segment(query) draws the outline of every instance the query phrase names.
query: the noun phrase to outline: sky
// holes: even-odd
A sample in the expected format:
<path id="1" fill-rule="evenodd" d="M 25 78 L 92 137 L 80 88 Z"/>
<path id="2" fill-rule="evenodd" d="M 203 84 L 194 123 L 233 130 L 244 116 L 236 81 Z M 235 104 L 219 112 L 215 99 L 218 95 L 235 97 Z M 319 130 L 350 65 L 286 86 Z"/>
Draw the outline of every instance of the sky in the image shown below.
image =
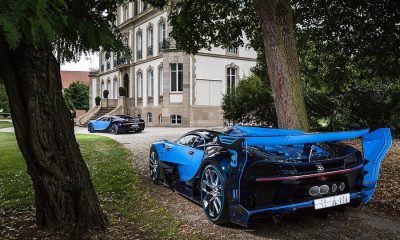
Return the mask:
<path id="1" fill-rule="evenodd" d="M 95 54 L 88 56 L 90 57 L 82 56 L 81 55 L 80 61 L 75 63 L 74 62 L 66 63 L 61 65 L 61 70 L 76 71 L 89 71 L 89 68 L 93 68 L 98 69 L 99 67 L 99 58 L 97 53 Z"/>

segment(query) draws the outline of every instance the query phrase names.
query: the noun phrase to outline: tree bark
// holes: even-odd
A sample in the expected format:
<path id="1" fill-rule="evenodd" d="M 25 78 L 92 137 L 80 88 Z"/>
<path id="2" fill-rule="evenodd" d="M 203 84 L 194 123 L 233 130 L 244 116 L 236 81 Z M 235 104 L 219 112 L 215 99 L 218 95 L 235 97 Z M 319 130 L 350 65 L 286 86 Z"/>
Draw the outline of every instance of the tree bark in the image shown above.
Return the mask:
<path id="1" fill-rule="evenodd" d="M 293 18 L 292 8 L 289 0 L 254 0 L 253 2 L 260 24 L 264 41 L 264 46 L 266 54 L 266 61 L 268 68 L 268 72 L 271 82 L 278 122 L 278 126 L 281 128 L 309 130 L 308 118 L 307 116 L 302 85 L 300 77 L 299 62 L 295 44 Z"/>
<path id="2" fill-rule="evenodd" d="M 27 165 L 27 172 L 31 177 L 35 193 L 36 216 L 37 224 L 47 230 L 60 230 L 73 233 L 77 236 L 82 236 L 90 230 L 99 229 L 104 229 L 107 224 L 107 219 L 101 210 L 99 201 L 93 187 L 88 169 L 84 161 L 75 138 L 72 117 L 66 106 L 62 93 L 61 81 L 59 65 L 52 53 L 51 48 L 37 49 L 25 45 L 13 50 L 8 49 L 7 45 L 0 40 L 0 77 L 4 82 L 9 99 L 12 117 L 18 144 Z"/>

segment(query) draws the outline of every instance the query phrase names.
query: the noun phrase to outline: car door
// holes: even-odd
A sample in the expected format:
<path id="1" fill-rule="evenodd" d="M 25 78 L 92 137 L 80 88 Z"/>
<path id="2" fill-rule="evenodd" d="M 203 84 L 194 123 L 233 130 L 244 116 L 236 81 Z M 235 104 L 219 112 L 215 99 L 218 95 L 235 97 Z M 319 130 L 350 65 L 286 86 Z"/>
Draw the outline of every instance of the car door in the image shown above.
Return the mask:
<path id="1" fill-rule="evenodd" d="M 184 136 L 176 142 L 166 141 L 163 146 L 163 149 L 161 153 L 160 160 L 167 162 L 174 163 L 177 165 L 178 172 L 179 176 L 182 181 L 186 181 L 191 179 L 198 170 L 191 168 L 193 158 L 197 159 L 203 157 L 204 151 L 200 149 L 197 149 L 191 145 L 195 140 L 199 138 L 199 136 L 194 134 L 190 134 L 185 136 Z"/>
<path id="2" fill-rule="evenodd" d="M 111 120 L 111 118 L 109 117 L 102 117 L 97 120 L 93 122 L 93 126 L 95 130 L 104 130 L 108 128 L 110 124 Z"/>

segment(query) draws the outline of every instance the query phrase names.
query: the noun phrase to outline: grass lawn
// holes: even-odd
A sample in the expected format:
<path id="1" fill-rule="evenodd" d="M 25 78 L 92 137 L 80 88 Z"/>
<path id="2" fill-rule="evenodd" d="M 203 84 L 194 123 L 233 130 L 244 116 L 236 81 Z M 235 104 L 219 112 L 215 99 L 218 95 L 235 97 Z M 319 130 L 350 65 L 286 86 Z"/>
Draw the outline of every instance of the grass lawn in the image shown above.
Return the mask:
<path id="1" fill-rule="evenodd" d="M 101 201 L 102 207 L 108 214 L 110 219 L 116 215 L 121 216 L 137 225 L 147 235 L 145 236 L 152 239 L 169 238 L 183 239 L 194 238 L 203 238 L 198 235 L 182 228 L 183 223 L 174 217 L 166 210 L 158 205 L 158 204 L 146 191 L 138 175 L 132 165 L 130 158 L 130 152 L 122 147 L 120 144 L 113 140 L 105 137 L 93 135 L 83 135 L 76 135 L 84 158 L 89 168 L 96 191 Z M 0 211 L 6 209 L 15 209 L 22 208 L 33 205 L 33 191 L 30 178 L 26 173 L 26 167 L 23 159 L 17 146 L 14 133 L 0 133 Z"/>
<path id="2" fill-rule="evenodd" d="M 14 125 L 12 123 L 5 121 L 1 121 L 0 119 L 0 129 L 2 128 L 6 128 L 11 127 Z"/>

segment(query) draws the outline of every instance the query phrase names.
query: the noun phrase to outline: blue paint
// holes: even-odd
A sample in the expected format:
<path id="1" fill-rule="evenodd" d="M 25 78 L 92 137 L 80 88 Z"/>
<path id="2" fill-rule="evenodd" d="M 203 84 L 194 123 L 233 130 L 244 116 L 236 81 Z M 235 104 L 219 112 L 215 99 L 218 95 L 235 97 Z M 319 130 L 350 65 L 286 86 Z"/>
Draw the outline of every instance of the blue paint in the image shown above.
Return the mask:
<path id="1" fill-rule="evenodd" d="M 365 164 L 364 167 L 365 174 L 363 182 L 363 203 L 366 203 L 372 198 L 376 185 L 378 179 L 381 162 L 386 154 L 390 147 L 392 142 L 390 128 L 382 128 L 374 131 L 363 136 L 363 152 Z"/>
<path id="2" fill-rule="evenodd" d="M 230 165 L 233 167 L 237 167 L 237 152 L 234 150 L 230 149 L 228 150 L 231 154 L 231 161 Z"/>
<path id="3" fill-rule="evenodd" d="M 365 129 L 363 130 L 355 131 L 337 132 L 305 134 L 294 135 L 278 136 L 263 136 L 259 135 L 250 137 L 226 136 L 220 136 L 220 139 L 224 142 L 232 142 L 239 138 L 245 138 L 245 143 L 249 146 L 286 145 L 313 143 L 321 142 L 338 141 L 348 140 L 363 136 L 369 132 L 369 129 Z"/>
<path id="4" fill-rule="evenodd" d="M 276 136 L 295 135 L 304 134 L 304 131 L 298 130 L 282 129 L 270 128 L 254 127 L 242 126 L 234 125 L 233 127 L 232 125 L 232 130 L 229 135 L 236 136 Z"/>
<path id="5" fill-rule="evenodd" d="M 199 149 L 194 148 L 178 144 L 175 142 L 169 141 L 165 141 L 154 144 L 156 149 L 159 154 L 160 160 L 165 162 L 172 163 L 176 164 L 180 179 L 180 180 L 185 181 L 191 180 L 195 175 L 203 159 L 204 151 Z M 192 153 L 191 155 L 189 154 L 190 150 Z"/>
<path id="6" fill-rule="evenodd" d="M 104 130 L 108 128 L 111 122 L 112 121 L 105 121 L 93 120 L 89 122 L 93 124 L 92 125 L 94 129 L 94 130 L 99 131 L 100 131 Z"/>

